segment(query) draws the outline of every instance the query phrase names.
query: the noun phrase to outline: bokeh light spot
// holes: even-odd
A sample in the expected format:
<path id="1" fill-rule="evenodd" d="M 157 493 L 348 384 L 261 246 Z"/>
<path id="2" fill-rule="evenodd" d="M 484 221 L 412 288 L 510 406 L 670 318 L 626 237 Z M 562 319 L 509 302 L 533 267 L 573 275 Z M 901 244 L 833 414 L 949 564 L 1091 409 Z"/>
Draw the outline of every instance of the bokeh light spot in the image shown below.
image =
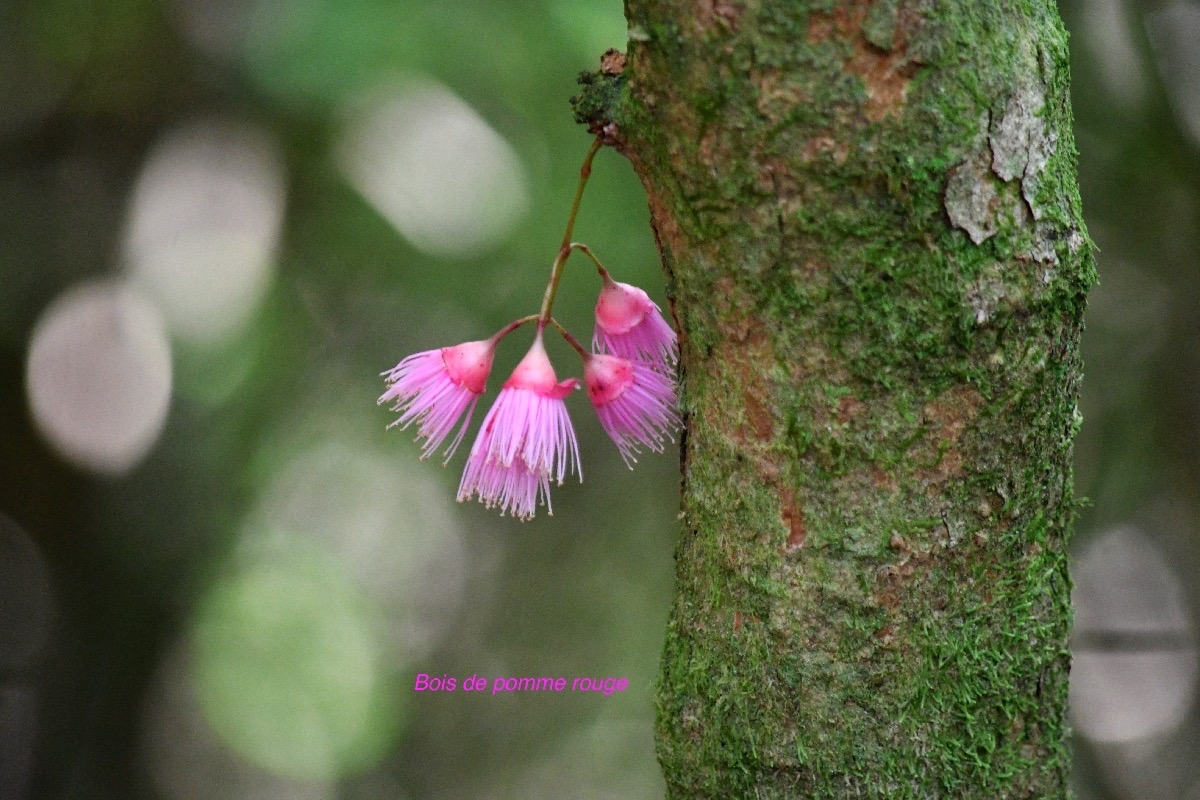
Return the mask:
<path id="1" fill-rule="evenodd" d="M 1118 528 L 1096 539 L 1082 554 L 1073 572 L 1075 581 L 1073 601 L 1076 610 L 1069 706 L 1075 726 L 1087 737 L 1098 742 L 1126 742 L 1173 730 L 1184 720 L 1196 688 L 1198 660 L 1194 632 L 1186 610 L 1179 579 L 1148 537 L 1132 528 Z"/>
<path id="2" fill-rule="evenodd" d="M 336 791 L 331 781 L 297 779 L 280 776 L 248 761 L 218 739 L 199 708 L 190 673 L 190 654 L 186 645 L 179 645 L 167 652 L 145 698 L 141 750 L 146 767 L 162 797 L 170 800 L 334 800 Z"/>
<path id="3" fill-rule="evenodd" d="M 1133 105 L 1141 101 L 1145 88 L 1145 77 L 1142 67 L 1143 61 L 1135 43 L 1130 17 L 1131 10 L 1123 0 L 1090 0 L 1086 5 L 1086 12 L 1081 19 L 1081 23 L 1086 29 L 1085 40 L 1089 42 L 1096 53 L 1096 66 L 1099 76 L 1103 78 L 1112 98 L 1128 105 Z"/>
<path id="4" fill-rule="evenodd" d="M 107 474 L 122 474 L 137 464 L 158 439 L 165 421 L 171 396 L 172 367 L 169 342 L 156 309 L 136 292 L 116 285 L 87 284 L 66 292 L 45 310 L 32 334 L 27 365 L 27 390 L 33 417 L 44 436 L 68 460 L 84 468 Z"/>
<path id="5" fill-rule="evenodd" d="M 445 88 L 429 80 L 413 79 L 369 93 L 350 106 L 336 158 L 347 179 L 412 245 L 431 255 L 453 259 L 470 256 L 495 247 L 528 207 L 527 181 L 521 162 L 509 144 L 467 104 Z"/>
<path id="6" fill-rule="evenodd" d="M 398 699 L 382 668 L 370 606 L 353 582 L 333 567 L 293 554 L 289 558 L 248 568 L 217 584 L 201 607 L 194 632 L 194 667 L 198 702 L 213 729 L 226 744 L 252 762 L 280 775 L 309 780 L 329 779 L 360 771 L 373 763 L 391 743 L 400 724 Z"/>
<path id="7" fill-rule="evenodd" d="M 226 121 L 199 122 L 169 134 L 149 156 L 135 187 L 124 249 L 132 280 L 159 304 L 173 334 L 200 345 L 222 341 L 238 332 L 257 308 L 271 284 L 284 210 L 284 181 L 282 159 L 269 136 L 256 128 Z"/>
<path id="8" fill-rule="evenodd" d="M 1155 55 L 1163 86 L 1167 91 L 1174 110 L 1182 125 L 1196 143 L 1200 144 L 1200 45 L 1200 6 L 1187 2 L 1174 2 L 1146 14 L 1146 32 Z"/>
<path id="9" fill-rule="evenodd" d="M 270 558 L 302 543 L 320 550 L 343 569 L 364 589 L 384 614 L 385 633 L 390 647 L 390 660 L 398 666 L 425 658 L 443 639 L 461 606 L 467 582 L 466 547 L 452 511 L 453 495 L 430 475 L 424 465 L 397 461 L 372 448 L 370 444 L 345 434 L 319 441 L 291 455 L 276 468 L 249 527 L 245 550 Z"/>

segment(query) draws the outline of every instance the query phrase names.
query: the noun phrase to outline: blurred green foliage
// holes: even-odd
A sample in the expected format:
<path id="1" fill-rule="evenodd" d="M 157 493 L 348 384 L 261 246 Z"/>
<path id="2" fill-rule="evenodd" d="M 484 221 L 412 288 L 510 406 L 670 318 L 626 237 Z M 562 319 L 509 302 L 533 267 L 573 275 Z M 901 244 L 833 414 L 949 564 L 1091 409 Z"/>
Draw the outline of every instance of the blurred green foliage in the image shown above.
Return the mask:
<path id="1" fill-rule="evenodd" d="M 30 796 L 235 797 L 274 791 L 298 797 L 556 797 L 581 769 L 597 796 L 655 796 L 661 789 L 650 741 L 652 691 L 669 588 L 677 488 L 675 455 L 644 457 L 636 472 L 627 471 L 581 395 L 571 399 L 587 481 L 554 488 L 554 514 L 523 525 L 476 505 L 452 503 L 465 449 L 448 468 L 420 462 L 411 432 L 384 431 L 394 415 L 373 403 L 383 386 L 377 375 L 411 352 L 480 337 L 537 308 L 589 138 L 570 118 L 576 75 L 625 38 L 620 4 L 574 0 L 425 4 L 351 0 L 26 0 L 0 6 L 0 322 L 0 400 L 7 422 L 0 443 L 0 508 L 25 530 L 49 563 L 59 610 L 53 642 L 25 678 L 41 696 L 38 715 L 15 733 L 38 743 L 29 776 Z M 35 322 L 53 298 L 80 281 L 128 279 L 131 199 L 149 154 L 173 131 L 213 119 L 253 125 L 270 137 L 285 164 L 286 206 L 268 293 L 250 319 L 229 338 L 204 344 L 173 337 L 174 396 L 165 429 L 144 460 L 128 474 L 109 479 L 64 462 L 34 425 L 25 392 L 25 361 Z M 460 261 L 432 256 L 409 244 L 339 168 L 336 155 L 356 99 L 395 80 L 434 81 L 466 102 L 514 151 L 527 180 L 529 207 L 502 240 Z M 622 158 L 600 154 L 576 231 L 617 275 L 665 301 L 641 188 Z M 497 698 L 413 693 L 415 673 L 627 676 L 631 689 L 616 695 Z M 598 284 L 585 259 L 569 264 L 555 315 L 586 340 Z M 525 331 L 504 342 L 492 381 L 493 392 L 529 342 Z M 553 341 L 550 350 L 561 375 L 579 374 L 574 354 Z"/>
<path id="2" fill-rule="evenodd" d="M 587 480 L 554 489 L 555 515 L 522 525 L 475 505 L 452 504 L 463 454 L 448 468 L 418 461 L 410 433 L 383 430 L 393 415 L 375 406 L 380 372 L 411 352 L 481 337 L 537 307 L 589 137 L 570 120 L 575 76 L 609 47 L 624 48 L 625 24 L 616 0 L 455 0 L 441 4 L 347 0 L 7 0 L 0 7 L 0 508 L 36 545 L 49 568 L 57 612 L 49 647 L 0 676 L 7 690 L 34 696 L 33 711 L 4 719 L 2 747 L 33 748 L 29 765 L 12 767 L 0 792 L 27 782 L 30 797 L 634 797 L 661 795 L 650 739 L 652 691 L 669 593 L 677 491 L 675 456 L 645 456 L 634 473 L 626 470 L 581 397 L 571 399 Z M 1103 0 L 1060 3 L 1071 31 L 1082 189 L 1090 231 L 1100 248 L 1101 280 L 1089 318 L 1083 431 L 1077 448 L 1082 537 L 1131 521 L 1151 531 L 1188 581 L 1200 573 L 1196 528 L 1200 351 L 1194 338 L 1200 303 L 1192 278 L 1200 251 L 1200 162 L 1197 144 L 1169 103 L 1170 82 L 1195 78 L 1159 70 L 1142 20 L 1159 6 Z M 131 197 L 149 153 L 171 132 L 206 119 L 230 119 L 266 131 L 284 163 L 285 212 L 267 297 L 234 336 L 212 344 L 173 339 L 174 397 L 162 436 L 134 471 L 112 479 L 69 465 L 38 431 L 27 400 L 26 360 L 35 324 L 53 299 L 81 281 L 125 279 Z M 335 157 L 355 98 L 401 77 L 433 80 L 466 102 L 514 150 L 528 183 L 529 207 L 500 242 L 459 261 L 417 250 L 348 180 Z M 618 276 L 665 302 L 642 190 L 625 161 L 600 153 L 576 231 Z M 614 696 L 430 696 L 410 691 L 417 673 L 627 676 L 631 689 Z M 597 285 L 585 261 L 570 262 L 556 315 L 586 339 Z M 297 728 L 355 719 L 348 710 L 366 702 L 363 727 L 336 731 L 333 768 L 304 772 Z M 1100 774 L 1103 760 L 1083 743 L 1079 785 L 1083 797 L 1122 797 Z M 497 358 L 492 391 L 524 350 L 519 333 Z M 569 349 L 550 343 L 560 374 L 578 373 Z M 1159 744 L 1165 763 L 1177 764 L 1180 743 Z"/>

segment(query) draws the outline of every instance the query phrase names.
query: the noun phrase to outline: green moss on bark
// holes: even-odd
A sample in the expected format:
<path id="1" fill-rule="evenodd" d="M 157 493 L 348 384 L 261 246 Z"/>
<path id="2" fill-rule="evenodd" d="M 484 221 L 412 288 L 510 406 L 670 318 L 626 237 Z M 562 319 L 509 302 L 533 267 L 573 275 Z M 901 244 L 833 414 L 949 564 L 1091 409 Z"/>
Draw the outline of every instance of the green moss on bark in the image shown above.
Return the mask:
<path id="1" fill-rule="evenodd" d="M 659 753 L 672 797 L 1066 797 L 1068 771 L 1065 721 L 1070 610 L 1065 548 L 1072 517 L 1070 460 L 1080 368 L 1078 345 L 1085 294 L 1095 275 L 1080 213 L 1068 101 L 1066 34 L 1049 2 L 715 2 L 697 7 L 681 0 L 626 0 L 633 39 L 625 72 L 586 86 L 580 106 L 589 125 L 607 130 L 644 179 L 681 338 L 687 432 L 683 452 L 683 529 L 677 552 L 678 590 L 668 632 L 659 697 Z"/>

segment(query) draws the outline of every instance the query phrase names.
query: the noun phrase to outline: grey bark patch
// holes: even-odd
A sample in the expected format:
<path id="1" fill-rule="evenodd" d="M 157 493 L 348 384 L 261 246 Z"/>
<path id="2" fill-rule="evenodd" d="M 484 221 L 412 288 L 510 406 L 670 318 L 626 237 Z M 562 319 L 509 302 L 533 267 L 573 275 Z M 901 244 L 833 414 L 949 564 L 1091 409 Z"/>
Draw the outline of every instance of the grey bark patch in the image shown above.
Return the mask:
<path id="1" fill-rule="evenodd" d="M 1035 261 L 1057 265 L 1059 261 L 1056 250 L 1056 245 L 1058 237 L 1056 226 L 1039 222 L 1035 227 L 1032 244 L 1028 253 L 1029 258 Z"/>
<path id="2" fill-rule="evenodd" d="M 1015 300 L 1012 290 L 1004 278 L 1002 264 L 992 263 L 984 268 L 979 275 L 967 288 L 966 300 L 972 309 L 977 325 L 985 325 L 994 317 L 998 308 L 1003 304 L 1012 304 Z"/>
<path id="3" fill-rule="evenodd" d="M 1076 228 L 1072 228 L 1067 239 L 1068 247 L 1071 254 L 1076 254 L 1085 241 L 1080 231 Z"/>
<path id="4" fill-rule="evenodd" d="M 979 245 L 997 232 L 995 212 L 999 199 L 986 164 L 976 156 L 950 169 L 945 196 L 945 206 L 952 224 L 966 231 L 974 244 Z"/>
<path id="5" fill-rule="evenodd" d="M 1000 113 L 993 116 L 989 138 L 992 154 L 992 169 L 1002 180 L 1007 181 L 1024 175 L 1029 159 L 1031 143 L 1039 134 L 1038 129 L 1043 127 L 1041 118 L 1036 115 L 1044 107 L 1044 98 L 1038 88 L 1022 87 L 1007 98 Z"/>
<path id="6" fill-rule="evenodd" d="M 1043 127 L 1040 135 L 1030 141 L 1029 160 L 1021 183 L 1022 193 L 1032 213 L 1035 220 L 1040 220 L 1044 213 L 1039 203 L 1036 203 L 1037 189 L 1041 174 L 1047 162 L 1056 149 L 1057 143 L 1057 135 L 1052 132 L 1046 133 Z"/>
<path id="7" fill-rule="evenodd" d="M 1085 240 L 1080 230 L 1074 227 L 1064 230 L 1056 224 L 1044 221 L 1039 221 L 1035 224 L 1030 244 L 1020 253 L 1021 257 L 1041 265 L 1039 273 L 1042 284 L 1049 284 L 1057 273 L 1060 261 L 1058 248 L 1060 244 L 1065 244 L 1069 255 L 1075 255 L 1083 245 Z"/>
<path id="8" fill-rule="evenodd" d="M 974 312 L 976 324 L 981 325 L 986 324 L 991 318 L 995 311 L 997 303 L 1003 296 L 1003 285 L 998 282 L 988 281 L 982 279 L 971 287 L 968 300 Z"/>
<path id="9" fill-rule="evenodd" d="M 1001 111 L 993 116 L 989 134 L 989 141 L 992 154 L 992 171 L 1005 182 L 1020 178 L 1022 195 L 1035 219 L 1041 219 L 1043 214 L 1036 201 L 1037 188 L 1041 173 L 1057 145 L 1057 134 L 1047 130 L 1042 114 L 1045 106 L 1044 88 L 1034 83 L 1022 83 L 1005 99 Z"/>

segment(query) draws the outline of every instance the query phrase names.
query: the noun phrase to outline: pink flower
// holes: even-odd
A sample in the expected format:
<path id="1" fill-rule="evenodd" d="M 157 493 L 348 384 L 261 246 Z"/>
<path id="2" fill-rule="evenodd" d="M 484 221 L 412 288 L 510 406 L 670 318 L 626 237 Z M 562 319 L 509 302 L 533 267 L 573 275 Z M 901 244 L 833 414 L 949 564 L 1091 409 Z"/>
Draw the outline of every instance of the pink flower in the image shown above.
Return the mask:
<path id="1" fill-rule="evenodd" d="M 552 514 L 549 494 L 551 478 L 561 484 L 567 471 L 577 471 L 582 481 L 577 442 L 563 399 L 580 384 L 576 379 L 568 379 L 559 383 L 545 350 L 540 331 L 530 350 L 504 385 L 495 403 L 488 413 L 468 458 L 458 493 L 459 502 L 477 496 L 489 508 L 496 506 L 522 520 L 533 518 L 539 499 Z"/>
<path id="2" fill-rule="evenodd" d="M 612 280 L 606 273 L 595 311 L 596 324 L 593 340 L 593 348 L 598 351 L 611 353 L 633 361 L 645 360 L 655 369 L 665 374 L 672 374 L 677 356 L 677 342 L 675 332 L 663 317 L 659 308 L 641 288 Z"/>
<path id="3" fill-rule="evenodd" d="M 671 438 L 671 432 L 679 427 L 680 421 L 675 410 L 677 402 L 673 381 L 645 363 L 611 355 L 593 354 L 587 359 L 584 377 L 589 398 L 596 410 L 602 426 L 616 445 L 627 465 L 632 468 L 640 444 L 658 453 L 664 450 L 664 438 Z"/>
<path id="4" fill-rule="evenodd" d="M 458 433 L 446 452 L 446 462 L 450 459 L 463 437 L 478 399 L 485 390 L 495 351 L 495 340 L 483 340 L 423 352 L 408 356 L 392 369 L 382 373 L 389 388 L 378 399 L 379 404 L 394 401 L 393 410 L 401 415 L 387 427 L 400 425 L 403 430 L 416 421 L 418 431 L 417 440 L 426 439 L 421 458 L 427 458 L 441 445 L 465 411 L 466 417 Z"/>

